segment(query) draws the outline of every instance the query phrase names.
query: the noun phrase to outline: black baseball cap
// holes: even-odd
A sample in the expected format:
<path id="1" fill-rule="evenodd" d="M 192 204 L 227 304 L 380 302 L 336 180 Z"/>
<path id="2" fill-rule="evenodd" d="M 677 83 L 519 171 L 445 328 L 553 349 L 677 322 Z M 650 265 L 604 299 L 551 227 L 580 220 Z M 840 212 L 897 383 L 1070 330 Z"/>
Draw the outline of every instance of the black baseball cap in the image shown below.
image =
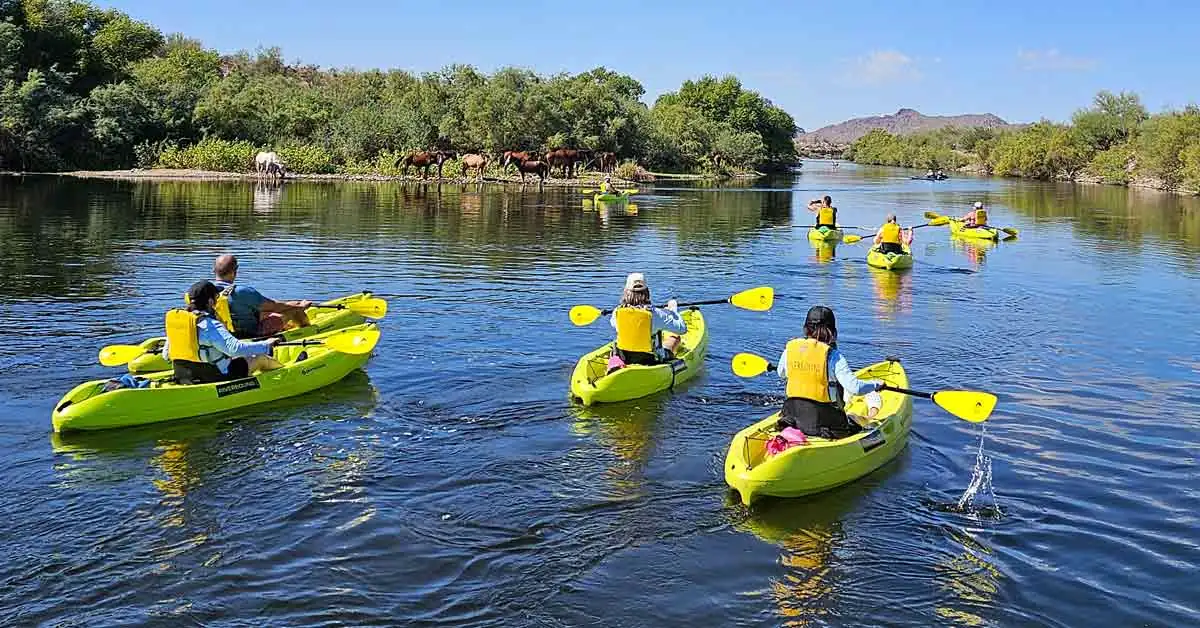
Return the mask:
<path id="1" fill-rule="evenodd" d="M 807 314 L 805 325 L 827 325 L 831 327 L 836 327 L 836 322 L 834 313 L 830 308 L 819 305 L 811 307 Z"/>

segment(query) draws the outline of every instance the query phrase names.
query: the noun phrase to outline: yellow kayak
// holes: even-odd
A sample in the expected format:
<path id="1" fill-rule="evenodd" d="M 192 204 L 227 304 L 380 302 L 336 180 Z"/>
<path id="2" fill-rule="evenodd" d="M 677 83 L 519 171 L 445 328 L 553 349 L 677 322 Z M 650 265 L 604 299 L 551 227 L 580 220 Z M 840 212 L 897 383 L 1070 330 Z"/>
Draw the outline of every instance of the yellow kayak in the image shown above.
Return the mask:
<path id="1" fill-rule="evenodd" d="M 913 264 L 913 258 L 909 246 L 902 246 L 904 253 L 900 254 L 892 253 L 884 254 L 874 247 L 869 250 L 867 257 L 867 262 L 869 266 L 886 270 L 898 270 L 911 268 Z"/>
<path id="2" fill-rule="evenodd" d="M 840 229 L 831 229 L 825 226 L 819 227 L 811 227 L 808 232 L 808 239 L 811 241 L 820 241 L 827 242 L 840 241 L 843 237 L 843 231 Z"/>
<path id="3" fill-rule="evenodd" d="M 987 226 L 979 227 L 969 227 L 962 221 L 951 218 L 949 221 L 950 230 L 952 234 L 960 237 L 995 241 L 1001 238 L 1002 233 L 999 229 Z"/>
<path id="4" fill-rule="evenodd" d="M 724 464 L 726 483 L 737 491 L 743 503 L 748 505 L 761 496 L 798 497 L 825 491 L 861 478 L 892 460 L 905 446 L 910 432 L 912 419 L 912 397 L 889 391 L 880 392 L 882 406 L 878 414 L 862 432 L 846 438 L 833 440 L 809 436 L 806 444 L 794 446 L 770 457 L 766 451 L 767 441 L 775 435 L 776 413 L 740 431 L 731 442 Z M 857 371 L 859 379 L 879 379 L 895 387 L 908 387 L 908 380 L 905 371 L 899 362 L 882 362 Z M 862 397 L 858 397 L 846 408 L 849 414 L 865 416 L 868 410 Z"/>
<path id="5" fill-rule="evenodd" d="M 693 377 L 701 369 L 708 342 L 707 331 L 703 316 L 699 310 L 692 309 L 681 312 L 687 328 L 675 358 L 669 362 L 652 366 L 630 365 L 608 374 L 607 365 L 613 347 L 612 343 L 608 343 L 581 357 L 577 363 L 571 378 L 571 396 L 586 406 L 595 404 L 625 401 L 647 396 L 673 387 Z"/>
<path id="6" fill-rule="evenodd" d="M 306 310 L 311 325 L 285 331 L 282 335 L 285 341 L 299 340 L 352 326 L 364 324 L 366 318 L 347 309 L 335 309 L 331 307 L 311 307 Z M 128 363 L 128 372 L 136 374 L 146 374 L 170 369 L 170 364 L 160 356 L 165 337 L 154 337 L 139 343 L 147 352 Z M 372 297 L 371 292 L 361 292 L 320 304 L 327 306 L 338 306 Z"/>

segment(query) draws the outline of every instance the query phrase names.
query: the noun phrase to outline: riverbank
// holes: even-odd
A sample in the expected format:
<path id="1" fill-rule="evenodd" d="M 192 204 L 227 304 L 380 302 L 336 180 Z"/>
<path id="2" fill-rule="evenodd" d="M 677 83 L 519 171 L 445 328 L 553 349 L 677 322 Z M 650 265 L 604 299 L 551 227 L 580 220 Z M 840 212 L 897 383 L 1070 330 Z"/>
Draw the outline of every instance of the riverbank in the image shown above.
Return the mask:
<path id="1" fill-rule="evenodd" d="M 0 173 L 7 176 L 40 175 L 53 175 L 87 179 L 102 179 L 136 181 L 248 181 L 271 182 L 257 173 L 242 173 L 192 169 L 155 168 L 94 171 L 85 170 L 61 172 L 21 172 L 9 171 Z M 440 179 L 433 175 L 427 178 L 416 175 L 389 175 L 377 173 L 333 173 L 329 174 L 288 174 L 286 181 L 354 181 L 447 183 L 456 184 L 479 183 L 478 177 L 446 176 Z M 721 175 L 659 173 L 642 171 L 633 179 L 622 178 L 614 174 L 609 175 L 617 187 L 626 187 L 663 180 L 698 181 L 747 180 L 760 178 L 766 175 L 760 172 L 750 172 Z M 602 180 L 604 174 L 596 172 L 586 172 L 575 178 L 547 178 L 542 185 L 560 187 L 596 186 Z M 537 177 L 527 176 L 523 182 L 517 174 L 501 175 L 490 173 L 483 177 L 483 182 L 493 184 L 538 185 Z"/>

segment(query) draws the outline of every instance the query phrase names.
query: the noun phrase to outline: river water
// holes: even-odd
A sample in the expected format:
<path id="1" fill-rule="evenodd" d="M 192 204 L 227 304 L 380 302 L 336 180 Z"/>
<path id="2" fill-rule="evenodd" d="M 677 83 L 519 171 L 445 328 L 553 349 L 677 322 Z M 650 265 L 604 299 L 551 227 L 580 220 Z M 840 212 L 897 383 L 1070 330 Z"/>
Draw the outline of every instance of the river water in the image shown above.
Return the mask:
<path id="1" fill-rule="evenodd" d="M 909 180 L 910 171 L 808 163 L 800 175 L 736 187 L 662 185 L 639 194 L 636 212 L 585 210 L 573 191 L 442 185 L 287 183 L 281 190 L 240 183 L 134 183 L 27 177 L 0 180 L 0 475 L 2 622 L 8 625 L 666 625 L 1193 625 L 1199 623 L 1200 403 L 1200 203 L 1193 199 L 1115 188 L 968 178 L 936 183 Z M 366 288 L 390 299 L 381 342 L 365 371 L 309 396 L 220 416 L 64 439 L 50 434 L 50 408 L 74 384 L 111 373 L 94 362 L 98 347 L 159 334 L 163 312 L 227 250 L 241 257 L 241 280 L 276 298 L 329 298 Z M 818 302 L 836 309 L 844 354 L 856 365 L 900 355 L 916 389 L 971 388 L 995 392 L 1001 399 L 986 431 L 918 402 L 909 446 L 893 463 L 855 483 L 809 500 L 766 500 L 747 510 L 728 496 L 721 467 L 730 436 L 782 402 L 782 388 L 773 378 L 738 379 L 728 365 L 739 350 L 775 356 Z M 627 272 L 645 271 L 657 298 L 716 299 L 755 285 L 773 285 L 780 296 L 769 314 L 713 306 L 705 310 L 712 336 L 704 373 L 674 394 L 585 411 L 570 404 L 566 391 L 574 358 L 608 339 L 607 324 L 577 329 L 566 318 L 571 304 L 612 305 Z M 817 251 L 805 239 L 806 201 L 830 193 L 845 224 L 877 225 L 890 210 L 911 226 L 928 210 L 962 213 L 976 199 L 990 205 L 992 222 L 1020 229 L 1020 239 L 987 247 L 952 241 L 944 227 L 918 230 L 915 269 L 896 275 L 867 268 L 862 244 Z M 957 505 L 975 476 L 981 438 L 994 486 Z"/>

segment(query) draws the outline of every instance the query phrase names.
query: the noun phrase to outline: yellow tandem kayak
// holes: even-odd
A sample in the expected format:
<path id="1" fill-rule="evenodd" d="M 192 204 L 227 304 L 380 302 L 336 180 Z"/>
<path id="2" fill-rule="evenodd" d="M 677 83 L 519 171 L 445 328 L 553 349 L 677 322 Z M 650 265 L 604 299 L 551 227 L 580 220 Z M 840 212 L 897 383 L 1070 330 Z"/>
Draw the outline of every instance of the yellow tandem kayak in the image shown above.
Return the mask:
<path id="1" fill-rule="evenodd" d="M 587 406 L 599 403 L 607 403 L 631 400 L 667 390 L 693 377 L 701 368 L 707 347 L 708 336 L 704 318 L 698 309 L 691 309 L 680 312 L 687 326 L 676 357 L 669 362 L 652 366 L 630 365 L 608 374 L 607 365 L 613 347 L 612 343 L 608 343 L 581 357 L 576 365 L 571 378 L 571 396 Z"/>
<path id="2" fill-rule="evenodd" d="M 766 452 L 767 441 L 774 436 L 778 412 L 740 431 L 731 442 L 725 461 L 725 477 L 727 484 L 737 491 L 742 502 L 748 505 L 761 496 L 796 497 L 822 492 L 861 478 L 892 460 L 905 446 L 910 432 L 912 419 L 912 398 L 900 393 L 885 391 L 881 393 L 882 406 L 878 414 L 862 432 L 846 438 L 833 440 L 809 436 L 806 444 L 791 447 L 771 457 Z M 860 379 L 880 379 L 892 386 L 903 388 L 908 386 L 907 375 L 900 363 L 886 361 L 862 369 L 856 373 Z M 854 399 L 847 409 L 850 414 L 865 416 L 868 410 L 862 397 Z"/>

